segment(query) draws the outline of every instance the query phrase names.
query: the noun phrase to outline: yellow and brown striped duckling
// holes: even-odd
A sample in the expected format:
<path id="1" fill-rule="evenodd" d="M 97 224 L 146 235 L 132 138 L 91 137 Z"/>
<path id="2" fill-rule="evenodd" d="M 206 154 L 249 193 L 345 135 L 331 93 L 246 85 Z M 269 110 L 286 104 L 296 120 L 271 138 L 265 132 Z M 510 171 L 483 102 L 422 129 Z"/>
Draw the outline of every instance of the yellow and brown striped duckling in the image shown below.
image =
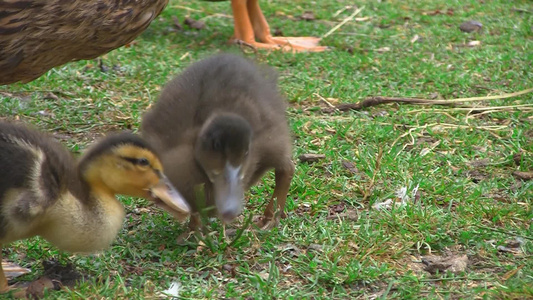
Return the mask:
<path id="1" fill-rule="evenodd" d="M 79 253 L 87 253 L 104 249 L 112 243 L 122 226 L 125 215 L 124 208 L 114 195 L 119 194 L 147 198 L 167 209 L 186 217 L 190 210 L 180 194 L 166 180 L 160 160 L 153 149 L 139 136 L 129 133 L 112 134 L 104 138 L 88 150 L 77 163 L 74 158 L 63 146 L 47 135 L 22 125 L 0 122 L 0 259 L 1 257 L 1 245 L 34 236 L 40 236 L 62 250 Z M 0 266 L 0 291 L 8 290 L 7 280 Z"/>
<path id="2" fill-rule="evenodd" d="M 162 91 L 158 101 L 143 118 L 140 132 L 160 154 L 169 179 L 180 191 L 195 213 L 207 207 L 215 206 L 219 216 L 225 222 L 230 222 L 242 212 L 244 192 L 259 180 L 265 172 L 271 169 L 275 170 L 275 188 L 272 198 L 265 210 L 263 219 L 257 224 L 264 228 L 275 227 L 284 213 L 285 203 L 294 171 L 294 165 L 291 158 L 291 139 L 285 112 L 285 104 L 278 91 L 276 71 L 264 66 L 259 67 L 246 59 L 235 55 L 223 54 L 214 56 L 193 64 L 180 75 L 168 83 Z M 206 204 L 196 203 L 194 187 L 200 184 L 205 184 Z M 201 225 L 197 214 L 192 214 L 189 228 L 196 230 Z"/>

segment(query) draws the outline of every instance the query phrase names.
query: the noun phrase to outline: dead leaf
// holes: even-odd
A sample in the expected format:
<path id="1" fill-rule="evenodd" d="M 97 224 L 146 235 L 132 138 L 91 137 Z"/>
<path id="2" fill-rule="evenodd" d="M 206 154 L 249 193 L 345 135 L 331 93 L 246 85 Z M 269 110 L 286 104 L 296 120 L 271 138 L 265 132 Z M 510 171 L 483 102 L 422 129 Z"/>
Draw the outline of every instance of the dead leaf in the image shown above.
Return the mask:
<path id="1" fill-rule="evenodd" d="M 380 111 L 379 111 L 372 114 L 373 117 L 382 117 L 389 116 L 389 112 L 384 110 Z"/>
<path id="2" fill-rule="evenodd" d="M 446 257 L 435 255 L 431 255 L 422 257 L 422 263 L 425 264 L 424 270 L 432 274 L 441 273 L 448 271 L 457 274 L 465 271 L 468 264 L 468 258 L 466 254 L 461 255 L 454 255 Z"/>
<path id="3" fill-rule="evenodd" d="M 524 265 L 521 266 L 510 271 L 509 271 L 502 276 L 502 281 L 506 281 L 516 274 L 516 273 L 524 267 Z"/>
<path id="4" fill-rule="evenodd" d="M 164 298 L 168 298 L 170 297 L 172 299 L 178 298 L 181 290 L 181 283 L 176 281 L 173 281 L 168 289 L 162 291 L 160 296 L 167 296 Z"/>
<path id="5" fill-rule="evenodd" d="M 302 250 L 293 244 L 289 243 L 287 244 L 278 246 L 278 250 L 279 249 L 281 253 L 285 253 L 288 254 L 293 257 L 298 257 L 301 253 L 302 255 Z"/>
<path id="6" fill-rule="evenodd" d="M 467 43 L 467 46 L 470 47 L 476 47 L 481 45 L 481 41 L 473 40 L 475 41 L 471 41 Z"/>
<path id="7" fill-rule="evenodd" d="M 466 172 L 467 177 L 471 178 L 472 182 L 477 183 L 481 182 L 481 181 L 486 179 L 487 177 L 486 175 L 478 170 L 472 170 Z"/>
<path id="8" fill-rule="evenodd" d="M 467 164 L 473 167 L 482 167 L 487 166 L 490 162 L 490 160 L 488 159 L 479 159 L 481 160 L 476 160 L 468 162 Z"/>
<path id="9" fill-rule="evenodd" d="M 522 159 L 522 150 L 520 150 L 520 151 L 513 155 L 513 160 L 518 167 L 521 163 Z"/>
<path id="10" fill-rule="evenodd" d="M 309 251 L 310 250 L 316 251 L 318 252 L 322 252 L 323 248 L 323 245 L 315 244 L 313 243 L 308 246 Z"/>
<path id="11" fill-rule="evenodd" d="M 433 16 L 444 14 L 449 15 L 454 15 L 454 10 L 450 8 L 445 11 L 439 10 L 439 9 L 432 11 L 425 12 L 421 13 L 424 15 Z"/>
<path id="12" fill-rule="evenodd" d="M 376 52 L 381 53 L 389 52 L 391 50 L 390 47 L 382 47 L 377 49 L 376 48 Z"/>
<path id="13" fill-rule="evenodd" d="M 44 276 L 33 282 L 27 287 L 26 291 L 26 295 L 29 296 L 36 298 L 43 298 L 44 296 L 44 291 L 47 289 L 54 289 L 54 284 L 52 280 L 46 276 Z"/>
<path id="14" fill-rule="evenodd" d="M 518 178 L 526 181 L 531 180 L 533 179 L 533 172 L 526 172 L 518 171 L 514 171 L 512 174 L 516 177 Z"/>
<path id="15" fill-rule="evenodd" d="M 338 219 L 352 221 L 357 221 L 358 219 L 358 214 L 357 210 L 347 210 L 347 211 L 336 214 L 333 214 L 326 217 L 326 219 L 331 220 L 336 220 Z"/>
<path id="16" fill-rule="evenodd" d="M 13 263 L 2 260 L 2 268 L 7 279 L 9 280 L 23 275 L 31 272 L 31 270 L 26 268 L 23 268 Z"/>
<path id="17" fill-rule="evenodd" d="M 237 276 L 236 275 L 236 269 L 234 265 L 226 264 L 223 265 L 223 270 L 229 274 L 233 277 Z"/>
<path id="18" fill-rule="evenodd" d="M 344 211 L 345 209 L 345 204 L 343 203 L 338 203 L 340 204 L 330 205 L 329 208 L 329 213 L 330 215 L 339 213 Z"/>
<path id="19" fill-rule="evenodd" d="M 520 249 L 505 247 L 507 246 L 501 246 L 501 245 L 497 247 L 497 249 L 498 251 L 507 253 L 511 253 L 515 255 L 521 254 L 521 250 Z"/>
<path id="20" fill-rule="evenodd" d="M 524 242 L 519 238 L 514 238 L 516 239 L 506 241 L 506 242 L 505 246 L 501 245 L 497 247 L 497 250 L 501 252 L 510 253 L 514 255 L 522 255 L 523 253 L 521 247 L 521 246 Z"/>
<path id="21" fill-rule="evenodd" d="M 360 173 L 360 172 L 355 165 L 355 164 L 347 160 L 343 160 L 342 162 L 342 166 L 347 169 L 350 173 L 355 174 Z"/>
<path id="22" fill-rule="evenodd" d="M 308 153 L 310 154 L 303 154 L 299 156 L 300 161 L 303 162 L 316 162 L 327 157 L 323 154 L 314 154 Z"/>
<path id="23" fill-rule="evenodd" d="M 48 100 L 59 100 L 59 97 L 52 92 L 48 92 L 43 98 L 43 99 Z"/>
<path id="24" fill-rule="evenodd" d="M 482 29 L 482 25 L 479 21 L 471 20 L 469 21 L 463 22 L 459 27 L 460 30 L 468 33 L 480 31 Z"/>
<path id="25" fill-rule="evenodd" d="M 302 14 L 301 19 L 307 21 L 311 21 L 315 20 L 315 17 L 313 12 L 311 11 L 306 11 Z"/>
<path id="26" fill-rule="evenodd" d="M 195 29 L 200 30 L 205 28 L 205 23 L 201 21 L 195 20 L 191 18 L 187 17 L 184 21 L 184 24 L 190 27 L 191 28 Z"/>

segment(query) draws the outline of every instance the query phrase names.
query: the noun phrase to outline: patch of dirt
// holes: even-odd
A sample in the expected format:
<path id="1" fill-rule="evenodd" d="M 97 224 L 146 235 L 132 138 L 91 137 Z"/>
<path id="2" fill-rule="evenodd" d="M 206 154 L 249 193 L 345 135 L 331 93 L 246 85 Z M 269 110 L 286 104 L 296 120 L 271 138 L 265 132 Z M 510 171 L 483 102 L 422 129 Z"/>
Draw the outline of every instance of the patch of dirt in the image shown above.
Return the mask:
<path id="1" fill-rule="evenodd" d="M 74 265 L 69 263 L 64 266 L 55 260 L 48 260 L 42 262 L 44 270 L 44 275 L 32 282 L 18 284 L 14 287 L 19 290 L 15 292 L 14 297 L 19 298 L 26 298 L 39 299 L 44 297 L 45 290 L 59 290 L 65 287 L 72 288 L 79 282 L 86 279 L 87 276 L 77 271 Z"/>
<path id="2" fill-rule="evenodd" d="M 484 180 L 488 177 L 482 170 L 474 169 L 466 172 L 465 171 L 466 176 L 470 178 L 474 183 L 478 183 Z"/>
<path id="3" fill-rule="evenodd" d="M 490 159 L 486 159 L 488 158 L 484 159 L 474 160 L 467 163 L 470 166 L 474 168 L 484 167 L 490 164 Z"/>
<path id="4" fill-rule="evenodd" d="M 504 190 L 503 189 L 499 189 L 497 190 L 491 191 L 487 193 L 483 194 L 483 196 L 487 198 L 492 199 L 495 201 L 500 202 L 510 203 L 512 201 L 511 200 L 508 193 Z"/>
<path id="5" fill-rule="evenodd" d="M 330 220 L 336 220 L 340 219 L 345 220 L 354 221 L 358 220 L 359 216 L 359 213 L 355 208 L 348 206 L 343 202 L 340 203 L 331 205 L 328 206 L 328 214 L 327 219 Z"/>
<path id="6" fill-rule="evenodd" d="M 449 271 L 455 274 L 461 273 L 465 271 L 468 265 L 468 258 L 466 254 L 454 254 L 456 255 L 447 256 L 431 255 L 423 256 L 421 261 L 424 266 L 424 270 L 431 274 L 442 273 Z"/>
<path id="7" fill-rule="evenodd" d="M 43 261 L 44 272 L 44 276 L 50 278 L 54 283 L 54 288 L 59 289 L 64 286 L 70 287 L 74 287 L 79 281 L 86 280 L 87 276 L 77 271 L 74 265 L 70 263 L 64 266 L 55 260 L 49 260 L 47 261 Z"/>

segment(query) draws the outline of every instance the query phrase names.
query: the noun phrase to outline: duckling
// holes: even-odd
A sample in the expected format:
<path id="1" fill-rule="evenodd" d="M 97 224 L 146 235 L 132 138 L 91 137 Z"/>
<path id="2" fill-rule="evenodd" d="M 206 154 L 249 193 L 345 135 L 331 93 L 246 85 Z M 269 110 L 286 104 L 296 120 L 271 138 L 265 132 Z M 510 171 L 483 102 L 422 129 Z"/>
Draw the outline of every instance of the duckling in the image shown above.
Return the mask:
<path id="1" fill-rule="evenodd" d="M 190 209 L 182 197 L 166 179 L 160 159 L 151 146 L 138 136 L 130 133 L 120 133 L 107 136 L 88 150 L 77 163 L 71 154 L 51 137 L 23 125 L 4 122 L 0 122 L 0 206 L 0 261 L 2 244 L 39 235 L 63 251 L 82 253 L 94 252 L 105 249 L 112 243 L 122 226 L 125 215 L 124 208 L 114 196 L 120 194 L 146 198 L 179 216 L 186 217 Z M 0 266 L 0 291 L 8 291 L 8 284 L 4 273 Z"/>
<path id="2" fill-rule="evenodd" d="M 158 101 L 143 117 L 141 127 L 141 134 L 160 154 L 169 179 L 181 192 L 193 212 L 189 225 L 191 230 L 196 230 L 201 225 L 197 212 L 214 204 L 221 220 L 226 223 L 230 222 L 242 212 L 244 192 L 259 180 L 265 172 L 271 169 L 275 169 L 275 187 L 273 195 L 264 212 L 263 218 L 258 222 L 259 226 L 266 229 L 276 226 L 284 213 L 285 203 L 295 168 L 291 158 L 291 139 L 285 112 L 285 104 L 278 91 L 276 71 L 265 66 L 260 67 L 242 57 L 222 53 L 193 64 L 164 87 Z M 194 187 L 204 183 L 206 198 L 206 204 L 196 203 L 195 198 Z"/>

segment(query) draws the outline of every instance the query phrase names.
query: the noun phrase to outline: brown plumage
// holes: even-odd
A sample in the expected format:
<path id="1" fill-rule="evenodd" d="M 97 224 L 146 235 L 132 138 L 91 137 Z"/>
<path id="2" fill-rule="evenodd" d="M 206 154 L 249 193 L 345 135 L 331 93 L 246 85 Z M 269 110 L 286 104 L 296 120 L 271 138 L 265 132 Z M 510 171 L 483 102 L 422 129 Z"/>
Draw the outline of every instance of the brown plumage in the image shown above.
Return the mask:
<path id="1" fill-rule="evenodd" d="M 54 0 L 0 0 L 0 85 L 18 82 L 29 82 L 39 77 L 52 68 L 73 61 L 95 58 L 130 42 L 143 32 L 167 5 L 168 0 L 96 0 L 76 1 Z M 232 40 L 237 40 L 257 48 L 291 51 L 325 51 L 326 47 L 317 45 L 321 39 L 312 37 L 272 37 L 269 26 L 259 6 L 259 0 L 231 0 L 235 28 Z"/>
<path id="2" fill-rule="evenodd" d="M 121 194 L 147 198 L 168 210 L 181 212 L 185 218 L 189 211 L 187 204 L 168 182 L 164 176 L 161 162 L 152 147 L 138 136 L 128 133 L 117 134 L 108 136 L 89 149 L 78 163 L 65 148 L 49 136 L 24 126 L 0 122 L 0 260 L 2 244 L 38 235 L 44 238 L 62 250 L 74 252 L 91 252 L 101 250 L 109 246 L 122 226 L 125 214 L 123 207 L 114 195 Z M 4 274 L 0 266 L 0 293 L 8 288 Z"/>
<path id="3" fill-rule="evenodd" d="M 95 58 L 130 42 L 143 32 L 167 4 L 168 0 L 97 0 L 77 1 L 53 0 L 0 0 L 0 84 L 8 84 L 20 81 L 27 82 L 37 78 L 53 67 L 72 61 Z"/>
<path id="4" fill-rule="evenodd" d="M 291 159 L 291 138 L 285 114 L 285 104 L 278 91 L 276 71 L 264 66 L 259 66 L 239 56 L 225 54 L 214 56 L 191 65 L 180 75 L 168 83 L 162 91 L 158 101 L 143 118 L 141 128 L 142 136 L 149 141 L 161 155 L 162 161 L 170 181 L 178 188 L 193 210 L 197 212 L 208 206 L 215 206 L 221 219 L 225 221 L 230 221 L 241 213 L 244 191 L 257 182 L 267 170 L 275 169 L 276 183 L 273 195 L 265 211 L 263 219 L 259 225 L 269 227 L 275 226 L 283 214 L 286 199 L 294 171 L 294 165 Z M 206 186 L 207 205 L 196 203 L 194 187 L 202 182 Z M 198 218 L 191 218 L 191 230 L 198 226 Z"/>

